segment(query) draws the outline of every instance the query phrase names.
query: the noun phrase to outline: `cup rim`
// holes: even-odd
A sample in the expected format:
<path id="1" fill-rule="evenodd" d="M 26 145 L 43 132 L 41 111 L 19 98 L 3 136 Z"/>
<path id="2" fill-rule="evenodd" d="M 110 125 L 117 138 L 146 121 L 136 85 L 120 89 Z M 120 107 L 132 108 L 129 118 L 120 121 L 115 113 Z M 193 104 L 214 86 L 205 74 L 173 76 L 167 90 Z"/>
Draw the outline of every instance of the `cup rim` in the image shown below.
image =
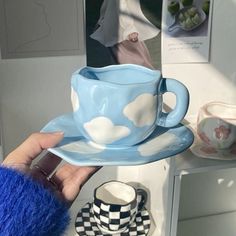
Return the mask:
<path id="1" fill-rule="evenodd" d="M 222 117 L 218 115 L 212 113 L 207 109 L 210 107 L 216 105 L 229 108 L 234 108 L 236 111 L 236 104 L 231 104 L 223 102 L 215 101 L 211 101 L 213 102 L 209 102 L 203 105 L 200 109 L 201 110 L 204 110 L 205 113 L 210 116 L 216 118 L 223 120 L 230 123 L 234 124 L 233 121 L 236 120 L 236 119 L 232 118 Z M 199 119 L 200 111 L 199 112 L 198 117 L 197 124 L 199 123 Z"/>
<path id="2" fill-rule="evenodd" d="M 160 70 L 153 70 L 149 68 L 140 65 L 132 64 L 119 64 L 117 65 L 110 65 L 102 67 L 98 67 L 86 66 L 81 68 L 73 73 L 74 76 L 79 76 L 83 77 L 80 79 L 88 80 L 84 75 L 80 74 L 82 70 L 88 69 L 94 72 L 100 73 L 108 71 L 114 71 L 127 68 L 130 69 L 130 68 L 134 68 L 142 72 L 155 76 L 155 79 L 154 79 L 150 81 L 136 83 L 138 82 L 136 82 L 128 84 L 123 84 L 112 82 L 114 83 L 109 83 L 109 86 L 113 85 L 116 86 L 124 87 L 125 86 L 130 86 L 151 84 L 156 83 L 156 78 L 162 79 L 162 75 Z M 107 83 L 107 82 L 99 80 L 96 80 L 97 83 Z"/>
<path id="3" fill-rule="evenodd" d="M 95 201 L 95 199 L 99 201 L 105 205 L 112 205 L 123 206 L 127 206 L 133 203 L 137 198 L 137 193 L 136 189 L 132 186 L 128 184 L 121 181 L 115 180 L 112 180 L 105 182 L 100 185 L 94 189 L 94 193 L 93 195 Z M 133 189 L 135 194 L 133 199 L 129 201 L 130 202 L 124 204 L 112 203 L 108 203 L 99 198 L 96 197 L 97 191 L 99 188 L 109 183 L 111 183 L 112 182 L 120 183 L 126 185 L 127 185 Z"/>

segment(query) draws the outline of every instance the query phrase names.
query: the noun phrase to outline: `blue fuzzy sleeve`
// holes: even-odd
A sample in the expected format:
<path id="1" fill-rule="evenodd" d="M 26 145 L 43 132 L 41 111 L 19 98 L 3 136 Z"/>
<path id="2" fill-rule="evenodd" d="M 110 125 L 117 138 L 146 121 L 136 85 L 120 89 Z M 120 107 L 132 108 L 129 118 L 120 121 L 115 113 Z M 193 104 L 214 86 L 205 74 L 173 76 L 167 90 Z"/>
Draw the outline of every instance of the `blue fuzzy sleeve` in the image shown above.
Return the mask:
<path id="1" fill-rule="evenodd" d="M 50 191 L 46 189 L 40 184 L 29 177 L 15 170 L 0 166 L 0 236 L 56 236 L 63 235 L 70 220 L 68 210 L 64 203 L 58 200 Z"/>

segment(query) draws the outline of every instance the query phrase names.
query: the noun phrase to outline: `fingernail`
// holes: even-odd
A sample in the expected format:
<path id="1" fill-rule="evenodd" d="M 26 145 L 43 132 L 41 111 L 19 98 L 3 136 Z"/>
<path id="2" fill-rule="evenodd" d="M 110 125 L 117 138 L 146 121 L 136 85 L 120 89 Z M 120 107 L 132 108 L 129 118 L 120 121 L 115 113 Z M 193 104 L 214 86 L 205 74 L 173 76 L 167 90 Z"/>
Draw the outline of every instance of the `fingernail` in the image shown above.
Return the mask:
<path id="1" fill-rule="evenodd" d="M 64 132 L 63 131 L 56 131 L 58 132 L 54 132 L 51 134 L 60 136 L 64 135 Z"/>

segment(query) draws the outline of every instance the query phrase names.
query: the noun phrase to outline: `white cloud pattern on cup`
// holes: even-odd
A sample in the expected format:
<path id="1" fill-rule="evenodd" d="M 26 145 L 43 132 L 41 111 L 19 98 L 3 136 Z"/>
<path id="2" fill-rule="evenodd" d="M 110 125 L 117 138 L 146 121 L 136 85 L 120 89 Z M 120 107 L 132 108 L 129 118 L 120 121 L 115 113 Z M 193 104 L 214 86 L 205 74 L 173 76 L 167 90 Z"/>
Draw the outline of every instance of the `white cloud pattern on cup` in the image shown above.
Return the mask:
<path id="1" fill-rule="evenodd" d="M 131 131 L 128 127 L 124 126 L 118 126 L 114 125 L 112 121 L 109 118 L 101 116 L 95 118 L 88 122 L 84 123 L 84 128 L 89 135 L 92 139 L 95 142 L 99 144 L 110 144 L 116 141 L 129 135 Z"/>
<path id="2" fill-rule="evenodd" d="M 61 149 L 66 151 L 79 153 L 84 154 L 94 154 L 102 152 L 105 150 L 105 146 L 98 145 L 100 146 L 95 145 L 94 146 L 92 142 L 78 141 L 77 142 L 73 142 L 69 144 L 64 145 L 60 147 Z"/>
<path id="3" fill-rule="evenodd" d="M 135 98 L 132 102 L 126 105 L 123 111 L 124 115 L 130 120 L 134 123 L 134 125 L 138 127 L 142 127 L 148 125 L 153 125 L 156 119 L 157 105 L 157 95 L 153 96 L 153 95 L 148 93 L 144 93 Z"/>
<path id="4" fill-rule="evenodd" d="M 74 111 L 78 110 L 79 108 L 79 98 L 76 92 L 73 88 L 72 86 L 71 88 L 71 99 L 73 110 Z"/>
<path id="5" fill-rule="evenodd" d="M 160 136 L 159 136 L 148 142 L 139 146 L 138 149 L 139 152 L 141 156 L 151 156 L 156 154 L 163 150 L 170 150 L 172 149 L 171 145 L 177 141 L 178 139 L 174 134 L 170 133 L 165 133 Z"/>

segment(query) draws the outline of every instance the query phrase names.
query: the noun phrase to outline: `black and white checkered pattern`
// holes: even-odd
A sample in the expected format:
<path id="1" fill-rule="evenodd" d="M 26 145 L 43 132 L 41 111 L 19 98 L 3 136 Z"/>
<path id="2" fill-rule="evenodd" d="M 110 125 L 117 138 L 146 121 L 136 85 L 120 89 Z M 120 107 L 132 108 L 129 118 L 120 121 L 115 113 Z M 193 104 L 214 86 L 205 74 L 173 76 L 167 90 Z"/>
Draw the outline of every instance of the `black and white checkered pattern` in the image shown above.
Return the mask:
<path id="1" fill-rule="evenodd" d="M 101 201 L 99 199 L 95 199 L 93 203 L 93 210 L 95 221 L 105 229 L 111 231 L 116 231 L 121 230 L 127 227 L 133 221 L 137 211 L 137 209 L 136 205 L 137 205 L 136 201 L 134 201 L 130 204 L 126 205 L 115 205 L 105 204 Z"/>
<path id="2" fill-rule="evenodd" d="M 75 224 L 75 228 L 78 235 L 81 236 L 108 236 L 111 234 L 103 234 L 98 227 L 96 222 L 94 218 L 93 210 L 92 209 L 92 203 L 88 203 L 78 212 Z M 115 236 L 145 236 L 148 234 L 150 227 L 150 219 L 148 211 L 144 209 L 137 213 L 137 214 L 132 224 L 123 232 L 119 234 L 115 234 Z"/>

